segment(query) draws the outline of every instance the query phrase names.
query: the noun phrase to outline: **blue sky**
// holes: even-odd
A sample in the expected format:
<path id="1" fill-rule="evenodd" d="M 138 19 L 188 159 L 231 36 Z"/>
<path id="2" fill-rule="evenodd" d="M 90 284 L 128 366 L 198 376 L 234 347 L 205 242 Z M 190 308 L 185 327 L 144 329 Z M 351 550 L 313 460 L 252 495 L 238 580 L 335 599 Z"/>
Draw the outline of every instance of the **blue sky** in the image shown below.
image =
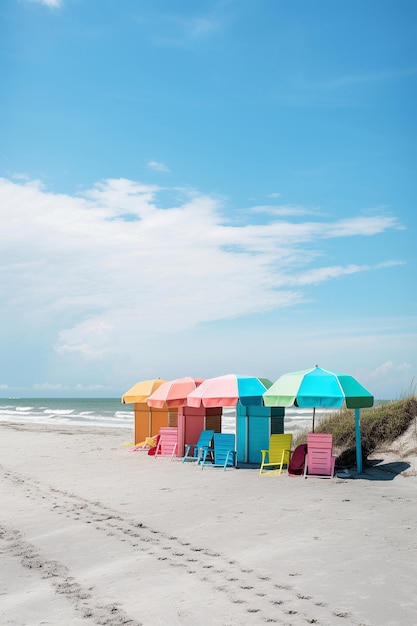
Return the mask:
<path id="1" fill-rule="evenodd" d="M 231 373 L 276 377 L 315 365 L 353 375 L 378 398 L 398 398 L 415 389 L 417 366 L 416 226 L 417 104 L 417 3 L 413 0 L 199 0 L 3 0 L 0 7 L 0 68 L 2 77 L 0 163 L 0 226 L 2 234 L 0 288 L 0 396 L 119 396 L 138 380 L 186 376 L 207 377 Z"/>

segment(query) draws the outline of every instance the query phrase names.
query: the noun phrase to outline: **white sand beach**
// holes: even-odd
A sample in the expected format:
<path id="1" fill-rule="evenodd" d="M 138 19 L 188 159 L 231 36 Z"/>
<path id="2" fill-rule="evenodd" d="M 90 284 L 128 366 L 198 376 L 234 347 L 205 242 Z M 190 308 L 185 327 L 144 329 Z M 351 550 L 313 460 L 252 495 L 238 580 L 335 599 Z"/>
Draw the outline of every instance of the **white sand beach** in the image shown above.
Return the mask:
<path id="1" fill-rule="evenodd" d="M 192 625 L 204 623 L 221 626 L 277 624 L 408 626 L 417 625 L 417 479 L 413 459 L 384 458 L 359 478 L 306 479 L 286 475 L 261 477 L 256 469 L 201 469 L 192 464 L 129 451 L 130 430 L 20 424 L 0 424 L 0 553 L 0 624 L 13 626 L 162 625 Z"/>

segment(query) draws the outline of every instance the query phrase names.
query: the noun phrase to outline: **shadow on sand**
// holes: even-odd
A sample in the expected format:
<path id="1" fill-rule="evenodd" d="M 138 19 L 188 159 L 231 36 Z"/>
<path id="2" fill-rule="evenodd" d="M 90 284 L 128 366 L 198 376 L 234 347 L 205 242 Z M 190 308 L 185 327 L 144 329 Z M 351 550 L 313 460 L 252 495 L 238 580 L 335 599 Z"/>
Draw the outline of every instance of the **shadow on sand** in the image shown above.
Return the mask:
<path id="1" fill-rule="evenodd" d="M 390 481 L 411 468 L 410 464 L 406 462 L 385 462 L 381 459 L 375 459 L 371 460 L 367 459 L 367 464 L 363 469 L 363 474 L 358 474 L 355 467 L 347 470 L 336 471 L 336 477 L 342 479 L 354 479 L 380 481 Z"/>

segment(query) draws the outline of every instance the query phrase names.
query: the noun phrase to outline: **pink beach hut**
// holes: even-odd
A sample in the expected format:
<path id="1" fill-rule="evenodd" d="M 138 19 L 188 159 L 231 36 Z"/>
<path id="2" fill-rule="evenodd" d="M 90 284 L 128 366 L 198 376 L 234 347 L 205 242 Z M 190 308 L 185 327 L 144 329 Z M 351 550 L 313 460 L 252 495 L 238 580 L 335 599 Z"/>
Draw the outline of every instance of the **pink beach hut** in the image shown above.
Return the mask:
<path id="1" fill-rule="evenodd" d="M 204 379 L 189 377 L 185 377 L 169 381 L 166 381 L 160 386 L 148 397 L 147 402 L 148 406 L 154 409 L 164 410 L 177 410 L 177 432 L 178 442 L 175 455 L 183 457 L 186 445 L 192 445 L 196 444 L 202 430 L 211 429 L 215 432 L 221 432 L 221 416 L 222 412 L 220 407 L 208 408 L 202 406 L 196 407 L 188 406 L 187 401 L 188 395 L 195 390 L 203 383 Z"/>

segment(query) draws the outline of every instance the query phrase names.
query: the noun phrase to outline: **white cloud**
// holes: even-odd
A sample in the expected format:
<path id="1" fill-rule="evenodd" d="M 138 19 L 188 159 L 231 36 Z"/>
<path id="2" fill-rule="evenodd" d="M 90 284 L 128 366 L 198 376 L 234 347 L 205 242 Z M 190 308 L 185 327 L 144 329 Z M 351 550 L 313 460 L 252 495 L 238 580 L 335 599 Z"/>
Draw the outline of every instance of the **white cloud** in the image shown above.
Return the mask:
<path id="1" fill-rule="evenodd" d="M 293 205 L 258 205 L 250 208 L 253 213 L 262 213 L 267 214 L 273 216 L 300 216 L 313 213 L 313 211 L 305 207 Z"/>
<path id="2" fill-rule="evenodd" d="M 183 46 L 204 40 L 224 29 L 225 23 L 225 16 L 223 10 L 221 15 L 187 16 L 182 16 L 177 13 L 161 13 L 156 15 L 157 19 L 152 37 L 155 44 L 166 46 Z"/>
<path id="3" fill-rule="evenodd" d="M 370 374 L 372 377 L 377 378 L 382 375 L 386 376 L 385 375 L 393 370 L 393 365 L 392 361 L 388 361 L 383 364 L 379 366 L 372 372 Z"/>
<path id="4" fill-rule="evenodd" d="M 375 267 L 379 269 L 404 265 L 407 263 L 405 261 L 395 260 L 387 260 L 387 261 L 376 264 L 376 266 Z"/>
<path id="5" fill-rule="evenodd" d="M 330 279 L 334 279 L 343 276 L 360 272 L 368 271 L 371 267 L 367 265 L 362 266 L 356 265 L 349 265 L 345 267 L 339 266 L 327 267 L 323 267 L 307 271 L 295 277 L 288 277 L 289 283 L 293 285 L 308 285 L 321 283 Z"/>
<path id="6" fill-rule="evenodd" d="M 415 393 L 415 386 L 416 382 L 412 365 L 408 363 L 397 363 L 391 360 L 388 360 L 370 371 L 364 378 L 369 381 L 369 388 L 374 390 L 373 392 L 376 397 L 382 399 L 386 398 L 399 399 Z M 396 398 L 386 390 L 396 389 L 400 391 Z M 409 337 L 410 342 L 415 344 L 415 335 Z"/>
<path id="7" fill-rule="evenodd" d="M 375 368 L 370 374 L 371 378 L 379 379 L 382 377 L 387 377 L 387 375 L 392 375 L 395 373 L 399 373 L 409 375 L 411 371 L 411 365 L 407 363 L 403 363 L 396 365 L 390 360 Z"/>
<path id="8" fill-rule="evenodd" d="M 43 383 L 35 383 L 32 388 L 37 391 L 59 391 L 68 390 L 68 386 L 58 383 L 56 384 L 52 383 L 47 382 Z"/>
<path id="9" fill-rule="evenodd" d="M 404 228 L 398 222 L 395 216 L 385 215 L 382 213 L 378 215 L 367 215 L 344 219 L 339 220 L 332 224 L 325 225 L 324 237 L 342 237 L 360 234 L 360 235 L 371 236 L 382 232 L 385 230 L 395 228 L 400 229 Z"/>
<path id="10" fill-rule="evenodd" d="M 112 341 L 111 333 L 113 326 L 104 320 L 92 318 L 80 323 L 68 330 L 63 330 L 59 332 L 59 341 L 56 346 L 56 351 L 62 354 L 76 354 L 85 358 L 90 359 L 98 358 L 115 351 Z"/>
<path id="11" fill-rule="evenodd" d="M 162 172 L 168 172 L 170 171 L 168 167 L 162 162 L 154 161 L 148 161 L 147 166 L 151 169 Z"/>
<path id="12" fill-rule="evenodd" d="M 225 221 L 221 200 L 191 191 L 171 208 L 157 208 L 158 187 L 123 179 L 107 180 L 77 196 L 50 193 L 37 181 L 14 182 L 0 178 L 0 231 L 8 234 L 3 240 L 0 257 L 2 291 L 1 314 L 16 323 L 35 328 L 53 328 L 56 352 L 67 358 L 75 356 L 89 360 L 106 355 L 128 354 L 153 341 L 149 337 L 189 330 L 204 322 L 237 318 L 291 306 L 305 299 L 303 287 L 357 272 L 370 271 L 372 265 L 318 266 L 320 242 L 331 237 L 375 234 L 399 226 L 394 218 L 378 215 L 336 221 L 295 223 L 271 217 L 267 224 L 232 225 Z M 306 243 L 315 241 L 316 252 L 308 252 Z"/>
<path id="13" fill-rule="evenodd" d="M 29 0 L 29 1 L 47 6 L 51 8 L 58 8 L 62 6 L 62 0 Z"/>

